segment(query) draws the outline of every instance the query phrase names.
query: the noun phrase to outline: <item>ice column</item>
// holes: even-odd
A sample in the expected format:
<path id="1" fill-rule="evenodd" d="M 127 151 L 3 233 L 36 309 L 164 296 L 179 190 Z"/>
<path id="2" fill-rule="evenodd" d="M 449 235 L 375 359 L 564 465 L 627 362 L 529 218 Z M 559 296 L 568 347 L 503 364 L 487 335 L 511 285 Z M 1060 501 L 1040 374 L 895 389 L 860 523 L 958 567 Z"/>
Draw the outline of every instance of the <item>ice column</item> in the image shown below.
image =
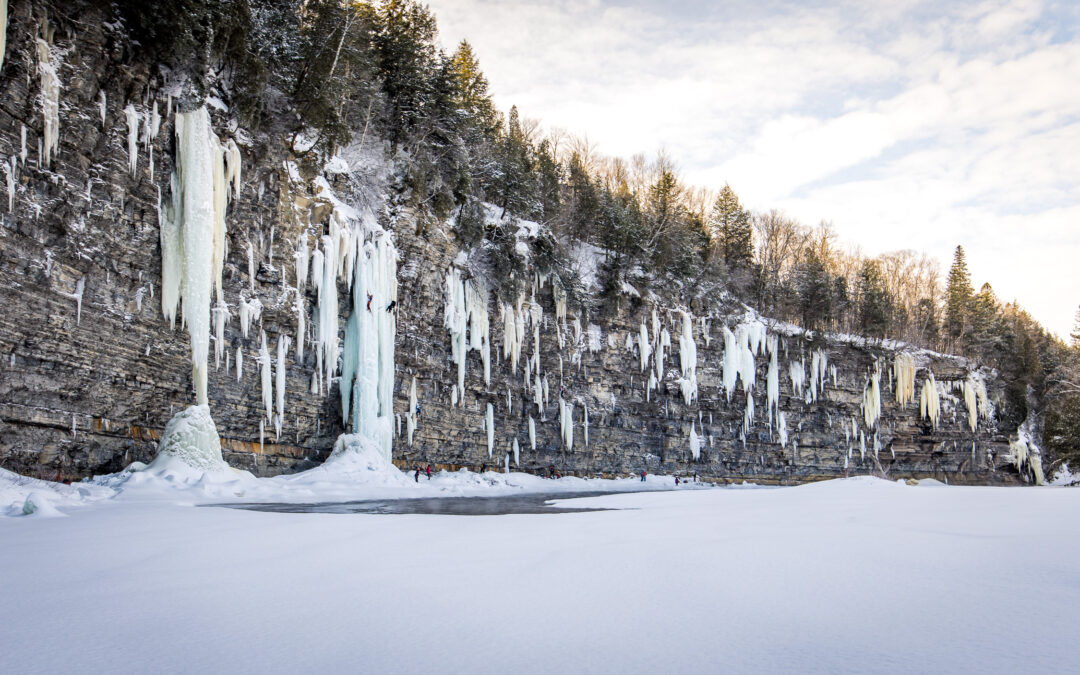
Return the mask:
<path id="1" fill-rule="evenodd" d="M 407 442 L 411 447 L 413 444 L 413 436 L 417 426 L 417 410 L 418 402 L 417 398 L 416 379 L 414 375 L 411 382 L 409 397 L 409 408 L 406 416 L 407 428 Z"/>
<path id="2" fill-rule="evenodd" d="M 916 369 L 913 357 L 910 353 L 902 352 L 896 354 L 894 360 L 894 370 L 895 392 L 896 401 L 900 407 L 904 407 L 914 399 Z"/>
<path id="3" fill-rule="evenodd" d="M 683 321 L 681 334 L 679 339 L 680 345 L 680 363 L 682 375 L 682 379 L 680 383 L 685 403 L 689 405 L 698 395 L 698 386 L 696 374 L 697 360 L 696 344 L 692 334 L 693 323 L 689 314 L 685 310 L 682 314 Z"/>
<path id="4" fill-rule="evenodd" d="M 128 137 L 127 137 L 129 161 L 129 172 L 131 176 L 135 176 L 137 166 L 138 144 L 138 136 L 140 117 L 133 105 L 129 103 L 125 108 L 124 112 L 128 128 Z"/>
<path id="5" fill-rule="evenodd" d="M 43 36 L 36 38 L 36 51 L 38 63 L 38 71 L 41 83 L 43 114 L 43 141 L 41 163 L 46 167 L 50 165 L 53 154 L 58 150 L 59 128 L 59 103 L 60 83 L 55 66 L 52 62 L 51 43 L 53 29 L 49 27 L 46 21 L 42 20 L 41 29 Z"/>
<path id="6" fill-rule="evenodd" d="M 921 418 L 929 420 L 931 422 L 933 429 L 937 429 L 940 416 L 940 402 L 935 379 L 931 371 L 923 384 L 920 396 L 920 410 Z"/>
<path id="7" fill-rule="evenodd" d="M 489 457 L 492 457 L 494 441 L 494 429 L 493 406 L 490 402 L 487 403 L 485 428 L 487 436 L 487 446 Z"/>
<path id="8" fill-rule="evenodd" d="M 207 361 L 209 346 L 211 295 L 216 288 L 220 296 L 221 269 L 224 257 L 224 212 L 218 206 L 224 186 L 219 177 L 222 173 L 222 157 L 220 143 L 211 129 L 209 116 L 204 106 L 188 113 L 177 113 L 175 122 L 177 154 L 171 205 L 167 206 L 161 233 L 163 261 L 162 299 L 164 315 L 174 323 L 177 298 L 182 308 L 183 319 L 188 328 L 191 340 L 193 373 L 198 405 L 207 404 Z"/>
<path id="9" fill-rule="evenodd" d="M 352 312 L 347 325 L 340 383 L 343 419 L 349 420 L 351 415 L 353 433 L 361 434 L 379 443 L 388 461 L 392 453 L 393 396 L 395 365 L 396 313 L 397 289 L 397 252 L 388 234 L 378 231 L 374 239 L 364 244 L 353 266 L 352 297 Z M 328 264 L 325 269 L 333 270 L 333 266 Z"/>

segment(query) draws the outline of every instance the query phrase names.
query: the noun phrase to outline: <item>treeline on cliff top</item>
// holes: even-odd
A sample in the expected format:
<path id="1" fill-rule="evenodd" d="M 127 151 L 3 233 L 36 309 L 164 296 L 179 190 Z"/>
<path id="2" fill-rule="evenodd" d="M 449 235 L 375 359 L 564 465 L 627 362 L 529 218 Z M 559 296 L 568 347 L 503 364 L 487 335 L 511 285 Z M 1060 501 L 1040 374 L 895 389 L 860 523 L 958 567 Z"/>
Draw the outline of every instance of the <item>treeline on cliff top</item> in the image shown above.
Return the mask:
<path id="1" fill-rule="evenodd" d="M 1045 439 L 1052 456 L 1080 462 L 1080 333 L 1071 348 L 1052 336 L 1015 303 L 1001 303 L 988 283 L 975 292 L 959 245 L 947 278 L 942 280 L 938 261 L 910 250 L 870 257 L 839 243 L 829 223 L 808 227 L 778 211 L 750 212 L 729 185 L 708 189 L 684 184 L 669 156 L 602 157 L 586 138 L 547 128 L 513 108 L 504 114 L 496 109 L 476 55 L 465 40 L 449 55 L 438 46 L 436 16 L 416 1 L 250 0 L 148 2 L 122 0 L 105 5 L 118 11 L 136 46 L 130 58 L 149 58 L 187 74 L 194 99 L 204 96 L 211 80 L 221 81 L 242 124 L 253 132 L 272 131 L 291 138 L 315 136 L 307 152 L 326 159 L 344 146 L 380 139 L 395 167 L 395 199 L 416 209 L 430 223 L 451 218 L 461 245 L 487 250 L 493 290 L 503 302 L 515 299 L 530 277 L 517 246 L 515 217 L 543 225 L 532 244 L 532 263 L 561 277 L 573 304 L 590 313 L 610 311 L 654 290 L 700 308 L 725 290 L 767 315 L 815 330 L 829 330 L 900 339 L 931 348 L 961 353 L 999 370 L 1008 384 L 1005 424 L 1017 425 L 1026 415 L 1029 386 L 1046 416 Z M 601 252 L 598 299 L 585 292 L 567 250 L 589 244 Z M 507 218 L 485 218 L 482 203 L 496 204 Z"/>

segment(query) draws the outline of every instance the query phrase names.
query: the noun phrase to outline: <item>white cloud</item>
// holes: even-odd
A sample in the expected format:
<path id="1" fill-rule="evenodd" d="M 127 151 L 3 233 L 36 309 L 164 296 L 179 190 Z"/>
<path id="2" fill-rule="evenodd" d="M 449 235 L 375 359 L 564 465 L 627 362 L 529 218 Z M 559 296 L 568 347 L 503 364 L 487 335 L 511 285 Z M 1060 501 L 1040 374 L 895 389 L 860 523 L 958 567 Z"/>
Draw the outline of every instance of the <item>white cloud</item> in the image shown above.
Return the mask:
<path id="1" fill-rule="evenodd" d="M 774 2 L 694 3 L 673 8 L 660 2 L 433 0 L 447 49 L 465 37 L 475 46 L 500 108 L 516 103 L 525 115 L 590 136 L 604 153 L 622 155 L 664 147 L 680 161 L 690 182 L 716 186 L 728 181 L 753 208 L 782 208 L 807 222 L 830 219 L 845 238 L 872 253 L 903 247 L 928 251 L 948 265 L 954 245 L 964 243 L 976 281 L 990 280 L 1003 299 L 1017 299 L 1052 330 L 1067 335 L 1080 297 L 1080 279 L 1073 261 L 1080 260 L 1080 86 L 1080 42 L 1059 39 L 1080 29 L 1078 12 L 1032 0 L 941 3 L 918 0 L 885 3 L 852 1 L 814 8 Z"/>

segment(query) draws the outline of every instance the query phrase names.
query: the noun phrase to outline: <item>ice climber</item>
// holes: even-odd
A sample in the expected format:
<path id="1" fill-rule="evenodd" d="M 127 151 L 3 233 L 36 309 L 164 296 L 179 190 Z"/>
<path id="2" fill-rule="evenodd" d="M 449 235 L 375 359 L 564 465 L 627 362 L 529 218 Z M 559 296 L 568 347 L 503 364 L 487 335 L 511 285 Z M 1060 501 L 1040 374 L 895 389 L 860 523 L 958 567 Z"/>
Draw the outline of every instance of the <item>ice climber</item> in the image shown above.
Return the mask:
<path id="1" fill-rule="evenodd" d="M 371 312 L 371 303 L 373 299 L 373 295 L 369 293 L 367 297 L 367 306 L 366 306 L 368 311 Z"/>
<path id="2" fill-rule="evenodd" d="M 393 312 L 394 309 L 396 305 L 396 300 L 392 300 L 387 307 L 386 310 L 389 313 Z"/>

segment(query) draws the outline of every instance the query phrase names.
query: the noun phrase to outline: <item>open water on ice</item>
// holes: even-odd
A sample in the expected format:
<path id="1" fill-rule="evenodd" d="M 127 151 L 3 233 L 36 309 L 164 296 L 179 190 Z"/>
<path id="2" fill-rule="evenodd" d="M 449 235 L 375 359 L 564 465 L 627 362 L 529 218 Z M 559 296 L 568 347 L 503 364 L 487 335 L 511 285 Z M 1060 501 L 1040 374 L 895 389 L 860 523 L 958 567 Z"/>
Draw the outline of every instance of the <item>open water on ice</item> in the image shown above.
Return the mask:
<path id="1" fill-rule="evenodd" d="M 362 500 L 343 502 L 287 503 L 254 502 L 248 503 L 208 504 L 203 506 L 220 507 L 278 513 L 403 514 L 482 516 L 520 514 L 553 514 L 604 511 L 617 509 L 593 507 L 568 507 L 550 504 L 553 500 L 563 500 L 610 495 L 610 491 L 582 491 L 578 492 L 555 492 L 486 497 L 431 497 L 423 498 Z"/>

